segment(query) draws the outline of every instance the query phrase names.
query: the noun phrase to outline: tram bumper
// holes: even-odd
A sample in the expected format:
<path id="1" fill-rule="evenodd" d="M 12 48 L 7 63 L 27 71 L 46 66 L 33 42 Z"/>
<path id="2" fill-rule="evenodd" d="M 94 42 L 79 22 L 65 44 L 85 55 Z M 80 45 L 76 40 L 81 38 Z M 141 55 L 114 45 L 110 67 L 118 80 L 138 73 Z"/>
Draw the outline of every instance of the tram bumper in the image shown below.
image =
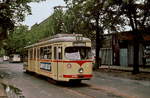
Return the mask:
<path id="1" fill-rule="evenodd" d="M 88 79 L 92 78 L 93 75 L 91 74 L 81 74 L 77 75 L 63 75 L 64 78 L 77 79 Z"/>

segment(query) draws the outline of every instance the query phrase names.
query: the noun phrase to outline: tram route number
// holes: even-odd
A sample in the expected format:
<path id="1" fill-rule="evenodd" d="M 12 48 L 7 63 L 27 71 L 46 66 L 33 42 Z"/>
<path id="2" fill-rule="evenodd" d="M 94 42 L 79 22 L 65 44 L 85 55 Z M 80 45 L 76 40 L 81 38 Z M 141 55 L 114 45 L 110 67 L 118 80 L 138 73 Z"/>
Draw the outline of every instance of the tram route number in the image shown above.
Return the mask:
<path id="1" fill-rule="evenodd" d="M 43 62 L 41 62 L 40 65 L 40 69 L 47 70 L 47 71 L 51 71 L 51 63 Z"/>

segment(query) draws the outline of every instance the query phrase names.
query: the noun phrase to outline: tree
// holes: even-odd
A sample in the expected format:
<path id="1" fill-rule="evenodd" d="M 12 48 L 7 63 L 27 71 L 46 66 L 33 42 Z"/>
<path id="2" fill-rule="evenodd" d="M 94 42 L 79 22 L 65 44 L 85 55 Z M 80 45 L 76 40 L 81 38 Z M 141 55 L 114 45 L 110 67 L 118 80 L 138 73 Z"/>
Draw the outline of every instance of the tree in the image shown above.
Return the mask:
<path id="1" fill-rule="evenodd" d="M 62 6 L 58 6 L 54 7 L 54 13 L 52 14 L 53 22 L 53 27 L 55 34 L 65 33 L 62 31 L 65 29 L 63 28 L 64 24 L 63 19 L 64 13 L 62 8 L 64 7 Z"/>
<path id="2" fill-rule="evenodd" d="M 146 29 L 150 27 L 150 1 L 148 0 L 138 1 L 140 0 L 119 0 L 119 2 L 115 0 L 109 0 L 109 4 L 112 6 L 116 6 L 117 7 L 112 9 L 116 11 L 116 12 L 113 13 L 113 16 L 118 16 L 113 18 L 116 20 L 123 18 L 124 19 L 123 23 L 127 26 L 131 27 L 134 35 L 133 41 L 134 49 L 134 59 L 133 70 L 133 74 L 135 74 L 139 73 L 139 43 L 144 41 L 142 35 L 143 31 L 147 31 L 148 30 Z"/>
<path id="3" fill-rule="evenodd" d="M 55 34 L 55 30 L 54 26 L 55 28 L 54 22 L 55 24 L 55 20 L 53 19 L 53 15 L 52 15 L 40 23 L 38 25 L 37 23 L 32 26 L 31 28 L 32 29 L 28 31 L 26 35 L 27 42 L 28 44 L 27 45 L 33 44 L 43 39 L 53 35 Z"/>
<path id="4" fill-rule="evenodd" d="M 17 23 L 23 21 L 26 14 L 31 14 L 31 10 L 29 5 L 27 4 L 31 2 L 36 2 L 43 1 L 45 0 L 1 0 L 0 3 L 0 40 L 5 39 L 7 36 L 9 32 L 9 31 L 13 30 L 13 29 Z"/>
<path id="5" fill-rule="evenodd" d="M 94 38 L 94 41 L 96 36 L 96 68 L 99 68 L 100 64 L 99 53 L 101 46 L 103 38 L 104 31 L 110 29 L 111 31 L 113 26 L 112 24 L 116 23 L 114 22 L 110 22 L 112 18 L 110 18 L 108 13 L 107 12 L 107 8 L 110 6 L 106 6 L 106 0 L 73 0 L 70 2 L 71 0 L 65 0 L 68 6 L 69 10 L 71 10 L 75 18 L 74 19 L 77 27 L 75 27 L 75 31 L 78 32 L 85 34 L 83 35 L 88 35 L 88 38 L 90 35 L 90 38 Z"/>
<path id="6" fill-rule="evenodd" d="M 68 6 L 72 9 L 75 14 L 80 20 L 85 19 L 83 20 L 88 20 L 88 23 L 93 25 L 92 26 L 96 32 L 101 32 L 100 35 L 106 30 L 110 32 L 115 31 L 123 31 L 125 30 L 127 26 L 131 28 L 134 33 L 134 38 L 133 42 L 134 46 L 134 60 L 133 73 L 138 73 L 139 71 L 139 63 L 138 65 L 139 57 L 139 44 L 142 40 L 142 35 L 141 37 L 142 31 L 141 33 L 142 30 L 146 31 L 146 28 L 149 28 L 150 24 L 150 13 L 149 15 L 150 9 L 150 5 L 149 0 L 145 0 L 141 1 L 137 0 L 64 0 L 66 1 Z M 100 42 L 99 38 L 101 39 L 102 39 L 101 36 L 99 37 L 99 33 L 96 33 L 96 37 L 97 41 L 95 42 Z M 99 48 L 98 44 L 96 44 L 97 51 L 96 52 L 98 58 L 99 53 Z M 68 1 L 72 1 L 73 2 L 68 2 Z M 99 59 L 97 58 L 96 58 L 97 61 Z"/>
<path id="7" fill-rule="evenodd" d="M 15 28 L 13 32 L 13 33 L 10 34 L 6 40 L 4 40 L 5 44 L 4 46 L 3 46 L 5 50 L 7 55 L 12 54 L 16 54 L 17 53 L 21 55 L 24 51 L 24 47 L 26 46 L 28 41 L 27 42 L 26 35 L 28 31 L 28 27 L 23 25 L 19 25 L 21 26 L 15 27 Z"/>

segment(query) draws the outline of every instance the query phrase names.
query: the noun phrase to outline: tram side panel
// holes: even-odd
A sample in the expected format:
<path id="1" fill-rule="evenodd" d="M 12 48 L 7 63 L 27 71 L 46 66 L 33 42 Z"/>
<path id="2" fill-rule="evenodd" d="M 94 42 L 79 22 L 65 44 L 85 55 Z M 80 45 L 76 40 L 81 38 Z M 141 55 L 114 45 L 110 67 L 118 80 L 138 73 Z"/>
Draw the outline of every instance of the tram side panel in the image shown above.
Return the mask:
<path id="1" fill-rule="evenodd" d="M 54 65 L 55 63 L 54 67 L 55 73 L 54 71 L 55 75 L 55 78 L 53 79 L 60 81 L 64 81 L 63 77 L 64 69 L 63 62 L 59 61 L 61 60 L 58 61 L 59 60 L 55 61 Z"/>
<path id="2" fill-rule="evenodd" d="M 29 49 L 28 54 L 29 58 L 28 59 L 28 65 L 26 70 L 31 71 L 32 71 L 32 61 L 33 57 L 32 59 L 33 51 L 32 49 Z"/>
<path id="3" fill-rule="evenodd" d="M 42 76 L 50 77 L 50 79 L 52 75 L 52 71 L 51 67 L 52 63 L 51 64 L 50 60 L 39 60 L 38 65 L 37 69 L 38 67 L 37 72 L 37 74 L 44 75 Z"/>

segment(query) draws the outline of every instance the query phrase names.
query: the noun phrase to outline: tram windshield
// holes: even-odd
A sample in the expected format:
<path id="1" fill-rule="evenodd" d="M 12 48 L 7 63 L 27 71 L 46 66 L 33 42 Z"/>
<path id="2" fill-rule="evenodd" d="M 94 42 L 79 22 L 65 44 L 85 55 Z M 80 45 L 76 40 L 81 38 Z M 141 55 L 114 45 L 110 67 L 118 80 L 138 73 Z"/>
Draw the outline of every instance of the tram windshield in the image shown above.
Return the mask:
<path id="1" fill-rule="evenodd" d="M 89 47 L 67 47 L 65 50 L 65 55 L 66 59 L 73 60 L 84 60 L 92 58 L 91 57 L 91 48 Z"/>

